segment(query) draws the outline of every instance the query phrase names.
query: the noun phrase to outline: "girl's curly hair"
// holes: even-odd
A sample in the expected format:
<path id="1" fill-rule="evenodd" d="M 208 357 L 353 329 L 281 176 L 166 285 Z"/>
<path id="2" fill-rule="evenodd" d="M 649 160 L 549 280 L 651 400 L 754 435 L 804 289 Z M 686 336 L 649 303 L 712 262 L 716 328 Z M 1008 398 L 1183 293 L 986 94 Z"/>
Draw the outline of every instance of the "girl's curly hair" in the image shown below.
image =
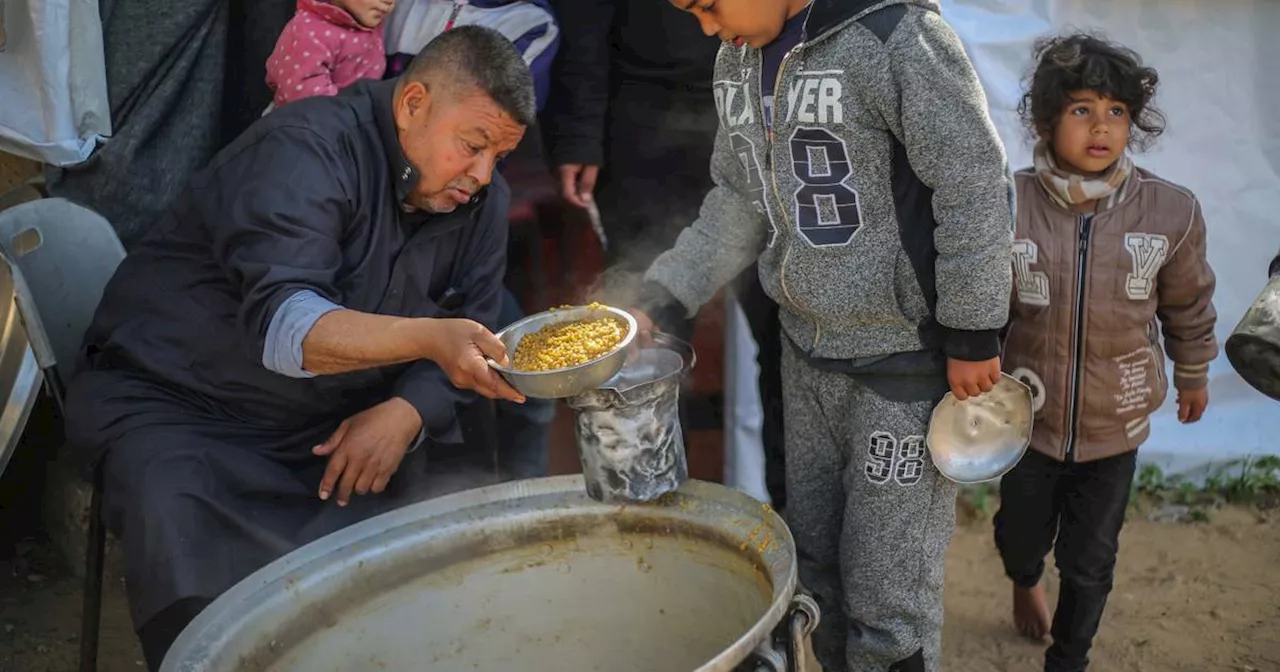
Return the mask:
<path id="1" fill-rule="evenodd" d="M 1036 66 L 1018 110 L 1029 131 L 1036 137 L 1048 138 L 1070 101 L 1069 92 L 1092 90 L 1103 96 L 1125 104 L 1128 108 L 1132 122 L 1130 146 L 1140 149 L 1147 149 L 1165 129 L 1166 117 L 1151 102 L 1157 90 L 1158 75 L 1155 69 L 1143 65 L 1140 56 L 1130 49 L 1096 36 L 1083 33 L 1039 39 L 1034 48 Z"/>

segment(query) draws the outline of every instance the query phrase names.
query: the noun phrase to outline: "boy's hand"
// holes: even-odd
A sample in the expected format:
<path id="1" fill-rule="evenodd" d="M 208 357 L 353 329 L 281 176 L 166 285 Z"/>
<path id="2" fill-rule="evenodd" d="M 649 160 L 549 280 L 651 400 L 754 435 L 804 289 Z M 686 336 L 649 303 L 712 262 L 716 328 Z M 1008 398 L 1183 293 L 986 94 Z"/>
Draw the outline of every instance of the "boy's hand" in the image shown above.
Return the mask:
<path id="1" fill-rule="evenodd" d="M 958 400 L 963 401 L 990 391 L 999 380 L 1001 375 L 999 357 L 980 362 L 971 362 L 947 358 L 947 376 L 951 391 Z"/>
<path id="2" fill-rule="evenodd" d="M 1198 422 L 1202 417 L 1207 407 L 1208 401 L 1208 391 L 1206 386 L 1197 389 L 1187 390 L 1178 390 L 1177 395 L 1179 421 L 1184 424 L 1190 424 Z"/>
<path id="3" fill-rule="evenodd" d="M 636 320 L 638 333 L 633 341 L 633 347 L 649 347 L 653 345 L 653 333 L 655 326 L 651 318 L 644 312 L 638 309 L 632 308 L 627 311 Z"/>

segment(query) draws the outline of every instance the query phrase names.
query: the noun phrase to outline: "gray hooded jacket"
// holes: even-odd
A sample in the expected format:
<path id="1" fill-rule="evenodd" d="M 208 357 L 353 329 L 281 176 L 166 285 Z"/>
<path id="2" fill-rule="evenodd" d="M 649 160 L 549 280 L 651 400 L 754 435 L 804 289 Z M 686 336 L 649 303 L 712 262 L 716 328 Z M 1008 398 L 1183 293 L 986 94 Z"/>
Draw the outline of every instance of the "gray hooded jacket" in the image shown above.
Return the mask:
<path id="1" fill-rule="evenodd" d="M 772 134 L 764 124 L 760 86 L 761 52 L 755 48 L 724 45 L 717 56 L 714 89 L 720 120 L 711 170 L 716 186 L 706 197 L 699 217 L 651 267 L 645 278 L 678 301 L 690 315 L 758 257 L 763 288 L 780 304 L 784 331 L 810 362 L 872 363 L 898 353 L 943 353 L 958 360 L 981 361 L 999 355 L 998 330 L 1006 324 L 1011 286 L 1011 189 L 1003 147 L 988 116 L 984 93 L 959 40 L 931 0 L 814 0 L 802 42 L 783 59 L 776 84 Z"/>

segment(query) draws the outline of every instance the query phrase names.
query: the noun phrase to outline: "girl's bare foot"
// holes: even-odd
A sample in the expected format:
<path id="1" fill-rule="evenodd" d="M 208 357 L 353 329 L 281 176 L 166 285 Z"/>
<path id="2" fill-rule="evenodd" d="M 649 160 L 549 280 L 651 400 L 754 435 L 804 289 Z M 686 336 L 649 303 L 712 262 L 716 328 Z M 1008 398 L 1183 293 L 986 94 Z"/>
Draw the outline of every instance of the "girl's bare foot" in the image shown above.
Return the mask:
<path id="1" fill-rule="evenodd" d="M 1036 641 L 1043 641 L 1048 634 L 1050 627 L 1050 616 L 1047 606 L 1044 589 L 1042 583 L 1032 588 L 1023 588 L 1015 584 L 1013 590 L 1014 619 L 1017 630 L 1023 636 Z"/>

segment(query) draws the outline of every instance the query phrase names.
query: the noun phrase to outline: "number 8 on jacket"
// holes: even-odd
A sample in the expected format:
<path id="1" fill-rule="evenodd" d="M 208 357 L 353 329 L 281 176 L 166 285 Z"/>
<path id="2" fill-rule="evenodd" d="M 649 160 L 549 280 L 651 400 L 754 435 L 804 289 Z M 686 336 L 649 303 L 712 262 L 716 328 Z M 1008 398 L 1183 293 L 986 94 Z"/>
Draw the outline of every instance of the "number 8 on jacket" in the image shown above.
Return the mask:
<path id="1" fill-rule="evenodd" d="M 845 183 L 852 173 L 851 163 L 845 143 L 827 130 L 816 128 L 796 128 L 790 140 L 794 176 L 803 184 L 795 193 L 797 226 L 801 235 L 814 247 L 844 246 L 849 243 L 861 225 L 857 192 Z"/>

